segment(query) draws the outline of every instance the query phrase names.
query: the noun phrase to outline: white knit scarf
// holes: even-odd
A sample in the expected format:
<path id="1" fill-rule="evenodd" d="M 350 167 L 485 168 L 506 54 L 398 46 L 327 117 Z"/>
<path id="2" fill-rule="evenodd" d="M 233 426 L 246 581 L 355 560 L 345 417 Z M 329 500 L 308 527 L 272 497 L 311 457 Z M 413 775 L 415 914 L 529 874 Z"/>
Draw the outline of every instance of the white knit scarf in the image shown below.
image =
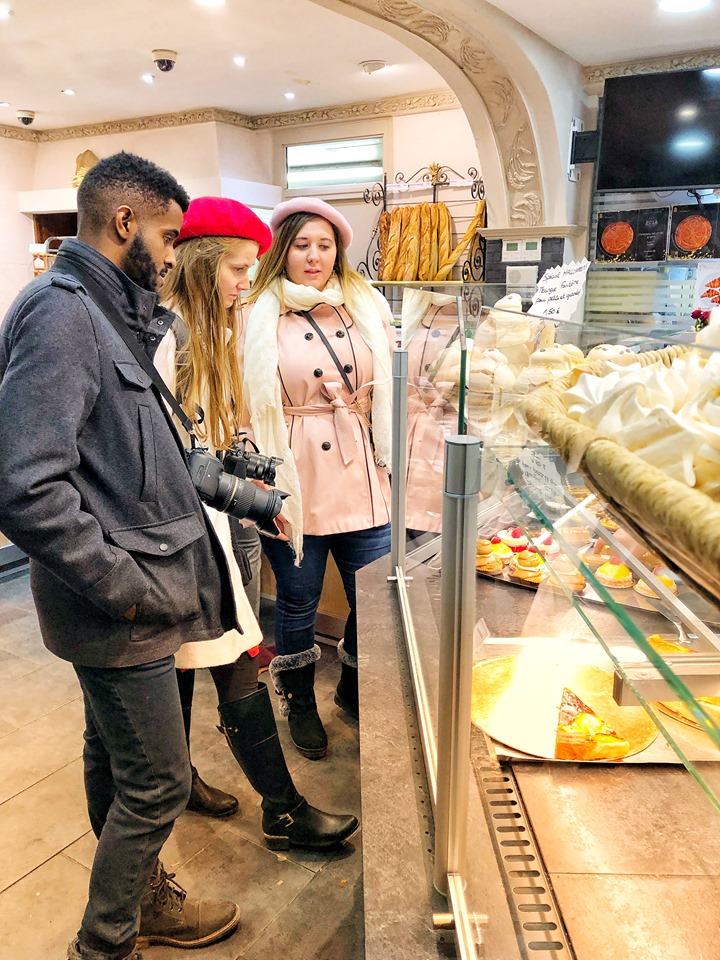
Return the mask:
<path id="1" fill-rule="evenodd" d="M 302 558 L 303 518 L 300 485 L 294 457 L 290 449 L 288 430 L 284 415 L 278 368 L 278 349 L 277 334 L 280 315 L 287 311 L 309 311 L 321 303 L 337 307 L 343 304 L 373 355 L 372 435 L 375 461 L 380 467 L 389 464 L 391 453 L 391 368 L 389 344 L 382 315 L 390 316 L 387 303 L 373 288 L 353 289 L 346 301 L 338 279 L 333 275 L 323 290 L 293 283 L 285 278 L 279 279 L 261 293 L 254 305 L 248 321 L 244 349 L 244 403 L 249 410 L 256 443 L 263 454 L 280 457 L 284 461 L 277 471 L 277 486 L 291 495 L 284 502 L 282 511 L 292 526 L 292 542 L 298 565 Z"/>

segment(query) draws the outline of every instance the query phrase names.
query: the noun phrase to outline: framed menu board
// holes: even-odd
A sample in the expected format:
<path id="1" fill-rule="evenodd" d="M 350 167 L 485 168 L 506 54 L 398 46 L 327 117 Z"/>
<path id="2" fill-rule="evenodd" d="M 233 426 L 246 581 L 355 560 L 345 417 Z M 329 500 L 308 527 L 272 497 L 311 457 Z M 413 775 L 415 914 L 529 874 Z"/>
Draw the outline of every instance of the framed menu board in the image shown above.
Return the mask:
<path id="1" fill-rule="evenodd" d="M 670 233 L 669 259 L 714 259 L 720 257 L 720 237 L 718 224 L 720 209 L 718 204 L 707 204 L 702 207 L 695 204 L 684 206 L 673 206 Z"/>
<path id="2" fill-rule="evenodd" d="M 642 262 L 661 261 L 667 258 L 669 211 L 668 207 L 652 208 L 598 213 L 595 262 Z"/>

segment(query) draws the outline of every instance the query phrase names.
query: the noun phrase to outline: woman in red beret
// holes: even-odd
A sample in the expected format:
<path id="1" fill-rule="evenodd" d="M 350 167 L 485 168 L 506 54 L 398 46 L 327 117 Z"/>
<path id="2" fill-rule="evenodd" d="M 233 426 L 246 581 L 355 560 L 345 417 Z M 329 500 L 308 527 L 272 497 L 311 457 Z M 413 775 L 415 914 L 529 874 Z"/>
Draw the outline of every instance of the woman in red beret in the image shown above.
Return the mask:
<path id="1" fill-rule="evenodd" d="M 269 668 L 296 747 L 305 756 L 318 759 L 326 754 L 327 736 L 319 716 L 314 693 L 314 671 L 321 652 L 315 641 L 315 621 L 329 552 L 335 557 L 351 611 L 338 650 L 342 670 L 334 701 L 351 716 L 358 717 L 357 646 L 355 575 L 358 569 L 390 551 L 390 492 L 387 468 L 391 444 L 391 315 L 387 302 L 348 264 L 346 250 L 352 239 L 351 227 L 339 211 L 318 198 L 298 198 L 281 203 L 272 213 L 273 245 L 261 262 L 249 299 L 252 303 L 245 336 L 243 394 L 256 440 L 265 454 L 283 459 L 277 474 L 278 486 L 292 495 L 283 504 L 283 514 L 291 525 L 292 543 L 263 538 L 263 547 L 277 580 L 275 631 L 277 653 Z"/>
<path id="2" fill-rule="evenodd" d="M 167 304 L 178 318 L 160 346 L 155 361 L 163 377 L 195 424 L 196 436 L 213 451 L 227 449 L 239 434 L 242 391 L 237 352 L 240 315 L 238 304 L 241 292 L 249 288 L 248 271 L 271 244 L 271 231 L 248 207 L 231 199 L 204 197 L 190 202 L 177 243 L 176 264 L 163 289 Z M 266 685 L 258 683 L 258 645 L 263 637 L 244 591 L 241 572 L 234 556 L 228 515 L 205 507 L 228 561 L 241 631 L 233 630 L 214 640 L 185 643 L 175 656 L 188 737 L 195 667 L 209 667 L 218 695 L 221 726 L 232 752 L 255 790 L 262 796 L 263 828 L 266 844 L 273 849 L 285 849 L 290 845 L 322 850 L 346 841 L 359 828 L 355 816 L 327 814 L 311 806 L 296 790 L 285 763 Z M 237 809 L 237 799 L 203 783 L 193 769 L 194 809 L 217 816 L 229 815 Z"/>

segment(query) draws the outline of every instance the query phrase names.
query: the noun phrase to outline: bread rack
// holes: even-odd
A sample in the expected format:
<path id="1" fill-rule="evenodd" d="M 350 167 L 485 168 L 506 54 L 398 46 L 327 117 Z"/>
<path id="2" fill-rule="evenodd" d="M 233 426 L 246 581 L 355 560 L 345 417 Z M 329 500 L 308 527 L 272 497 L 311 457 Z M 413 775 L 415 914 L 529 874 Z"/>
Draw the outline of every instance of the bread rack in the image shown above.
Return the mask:
<path id="1" fill-rule="evenodd" d="M 470 166 L 464 176 L 448 164 L 430 163 L 408 177 L 402 172 L 397 172 L 391 182 L 384 173 L 383 179 L 366 188 L 363 195 L 364 202 L 380 208 L 369 241 L 365 257 L 357 266 L 357 271 L 369 279 L 377 280 L 380 256 L 379 245 L 379 227 L 380 215 L 390 207 L 400 205 L 404 194 L 418 194 L 418 201 L 438 202 L 440 190 L 463 188 L 470 194 L 457 199 L 449 199 L 444 201 L 450 209 L 476 202 L 485 197 L 485 186 L 477 168 Z M 479 283 L 484 279 L 485 265 L 485 239 L 477 232 L 470 243 L 466 258 L 460 270 L 463 284 Z M 463 213 L 459 216 L 453 216 L 456 232 L 463 233 L 462 229 L 458 230 L 458 224 L 469 223 L 472 214 Z"/>

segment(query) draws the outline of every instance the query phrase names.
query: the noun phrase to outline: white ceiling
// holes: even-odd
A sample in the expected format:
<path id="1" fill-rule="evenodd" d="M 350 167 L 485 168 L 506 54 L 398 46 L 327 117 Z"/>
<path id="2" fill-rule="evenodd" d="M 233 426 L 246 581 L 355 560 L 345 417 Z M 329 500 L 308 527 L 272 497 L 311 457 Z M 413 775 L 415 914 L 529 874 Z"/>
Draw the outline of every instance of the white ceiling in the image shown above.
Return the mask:
<path id="1" fill-rule="evenodd" d="M 446 87 L 440 76 L 409 49 L 383 33 L 321 7 L 309 0 L 231 0 L 224 7 L 206 8 L 187 0 L 8 0 L 16 12 L 8 21 L 0 21 L 0 101 L 10 101 L 11 108 L 0 108 L 0 123 L 14 123 L 17 108 L 36 111 L 34 130 L 152 115 L 204 107 L 222 108 L 253 115 L 354 102 Z M 155 69 L 150 52 L 158 47 L 178 50 L 176 69 L 166 75 Z M 370 76 L 358 68 L 360 60 L 384 59 L 391 67 Z M 140 78 L 145 71 L 157 74 L 153 86 L 146 85 Z M 232 63 L 235 55 L 245 55 L 247 66 L 240 70 Z M 76 90 L 74 98 L 60 93 L 66 86 Z M 289 90 L 297 95 L 291 103 L 283 95 Z"/>
<path id="2" fill-rule="evenodd" d="M 204 107 L 216 107 L 253 115 L 320 107 L 443 88 L 443 79 L 411 51 L 387 35 L 306 0 L 231 0 L 221 8 L 204 8 L 192 0 L 9 0 L 15 15 L 0 23 L 0 101 L 10 101 L 10 107 L 0 107 L 0 123 L 14 123 L 17 108 L 36 111 L 35 130 L 174 112 Z M 720 47 L 720 0 L 704 12 L 683 16 L 659 13 L 655 0 L 493 0 L 489 1 L 583 64 Z M 168 74 L 159 73 L 152 62 L 151 49 L 158 47 L 175 48 L 179 54 L 176 69 Z M 385 59 L 392 67 L 368 77 L 357 63 L 369 59 Z M 248 58 L 246 68 L 238 69 L 231 60 L 238 53 Z M 151 71 L 157 75 L 152 87 L 140 81 L 141 74 Z M 74 98 L 60 93 L 67 86 L 78 91 Z M 297 95 L 291 103 L 283 95 L 290 90 Z"/>
<path id="3" fill-rule="evenodd" d="M 656 0 L 488 0 L 495 6 L 582 64 L 588 65 L 668 54 L 689 52 L 720 47 L 720 0 L 715 0 L 704 10 L 688 14 L 673 14 L 660 11 Z"/>

